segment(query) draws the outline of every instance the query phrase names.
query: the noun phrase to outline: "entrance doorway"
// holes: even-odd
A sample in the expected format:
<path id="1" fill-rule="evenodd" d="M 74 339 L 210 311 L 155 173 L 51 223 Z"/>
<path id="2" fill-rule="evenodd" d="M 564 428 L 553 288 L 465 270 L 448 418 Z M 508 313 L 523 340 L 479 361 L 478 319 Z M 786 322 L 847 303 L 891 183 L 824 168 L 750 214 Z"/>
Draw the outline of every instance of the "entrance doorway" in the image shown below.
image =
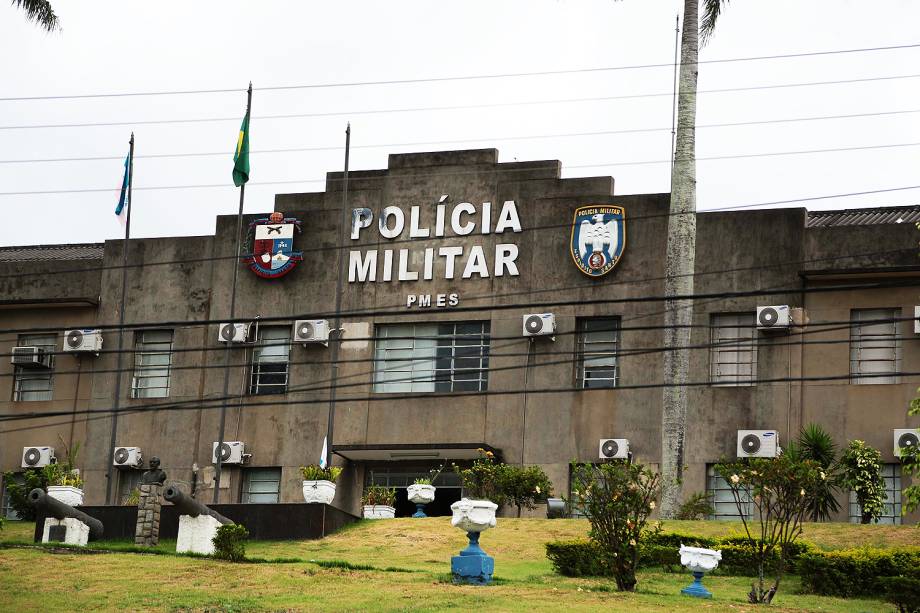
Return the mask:
<path id="1" fill-rule="evenodd" d="M 416 463 L 389 462 L 378 464 L 368 464 L 365 471 L 365 486 L 376 485 L 396 489 L 396 501 L 395 505 L 397 517 L 409 517 L 416 512 L 415 504 L 408 501 L 407 487 L 420 478 L 430 478 L 431 472 L 442 465 L 438 463 Z M 448 516 L 452 514 L 450 505 L 461 499 L 461 488 L 458 475 L 446 468 L 435 479 L 432 484 L 437 488 L 435 500 L 424 508 L 427 516 Z"/>

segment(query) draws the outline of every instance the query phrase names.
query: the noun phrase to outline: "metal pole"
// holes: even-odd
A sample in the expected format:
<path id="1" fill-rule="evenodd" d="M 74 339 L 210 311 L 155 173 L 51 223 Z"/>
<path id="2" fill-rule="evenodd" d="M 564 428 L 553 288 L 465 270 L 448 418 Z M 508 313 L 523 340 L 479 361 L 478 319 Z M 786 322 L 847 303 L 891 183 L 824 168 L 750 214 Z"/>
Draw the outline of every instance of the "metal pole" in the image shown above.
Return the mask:
<path id="1" fill-rule="evenodd" d="M 341 308 L 344 276 L 347 265 L 347 256 L 344 246 L 344 238 L 349 226 L 348 201 L 349 160 L 350 146 L 350 121 L 346 129 L 345 157 L 343 183 L 342 222 L 339 239 L 340 265 L 337 277 L 335 305 L 335 316 L 333 328 L 338 334 L 332 344 L 330 358 L 332 370 L 330 396 L 327 419 L 326 448 L 326 467 L 331 466 L 338 370 L 338 352 L 342 337 L 341 328 Z"/>
<path id="2" fill-rule="evenodd" d="M 222 467 L 221 449 L 224 441 L 228 397 L 230 356 L 231 342 L 226 342 L 224 357 L 224 371 L 222 400 L 219 425 L 218 442 L 216 457 L 216 467 L 215 471 L 213 503 L 219 503 L 219 489 Z M 231 323 L 235 316 L 235 306 L 241 244 L 242 223 L 246 182 L 240 186 L 240 193 L 234 256 L 231 260 L 233 268 L 229 317 Z M 250 81 L 247 96 L 247 103 L 246 116 L 250 116 L 252 93 L 252 85 Z M 251 127 L 247 125 L 247 131 Z"/>
<path id="3" fill-rule="evenodd" d="M 116 355 L 115 388 L 110 437 L 110 444 L 104 456 L 106 464 L 106 504 L 112 504 L 111 499 L 113 488 L 113 470 L 112 451 L 116 444 L 122 377 L 123 347 L 126 300 L 127 282 L 128 253 L 130 233 L 130 223 L 133 206 L 132 189 L 133 185 L 134 135 L 132 131 L 129 143 L 129 161 L 127 195 L 127 207 L 123 253 L 122 284 L 120 301 L 117 351 Z"/>
<path id="4" fill-rule="evenodd" d="M 676 133 L 675 123 L 676 121 L 676 109 L 677 97 L 678 75 L 679 41 L 680 25 L 679 21 L 680 17 L 679 12 L 675 18 L 675 47 L 673 80 L 672 113 L 671 148 L 669 157 L 670 161 L 671 173 L 673 175 L 674 156 Z"/>

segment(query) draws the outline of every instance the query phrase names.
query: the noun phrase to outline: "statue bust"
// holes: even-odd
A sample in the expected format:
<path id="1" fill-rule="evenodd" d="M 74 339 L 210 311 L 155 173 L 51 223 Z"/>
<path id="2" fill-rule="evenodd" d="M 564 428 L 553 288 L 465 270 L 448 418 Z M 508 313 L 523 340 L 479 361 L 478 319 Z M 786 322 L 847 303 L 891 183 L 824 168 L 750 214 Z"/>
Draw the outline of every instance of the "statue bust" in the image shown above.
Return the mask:
<path id="1" fill-rule="evenodd" d="M 166 478 L 166 473 L 160 468 L 160 459 L 154 455 L 149 462 L 149 469 L 142 474 L 141 481 L 141 485 L 150 484 L 163 485 Z"/>

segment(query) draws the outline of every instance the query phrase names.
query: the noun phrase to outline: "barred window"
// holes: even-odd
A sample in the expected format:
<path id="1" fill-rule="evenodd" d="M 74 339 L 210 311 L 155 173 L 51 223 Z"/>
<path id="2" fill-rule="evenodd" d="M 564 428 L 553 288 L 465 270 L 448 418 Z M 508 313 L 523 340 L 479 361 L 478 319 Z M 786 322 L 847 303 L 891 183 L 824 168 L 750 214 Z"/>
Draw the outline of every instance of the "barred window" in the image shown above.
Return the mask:
<path id="1" fill-rule="evenodd" d="M 135 500 L 135 495 L 139 495 L 139 485 L 144 471 L 138 470 L 122 469 L 118 471 L 118 499 L 122 505 L 132 504 L 138 504 Z"/>
<path id="2" fill-rule="evenodd" d="M 19 335 L 16 346 L 23 347 L 38 347 L 48 355 L 47 367 L 30 367 L 15 366 L 14 371 L 14 401 L 38 401 L 53 400 L 53 379 L 54 353 L 56 349 L 57 336 L 53 334 L 44 334 L 40 335 Z"/>
<path id="3" fill-rule="evenodd" d="M 896 463 L 887 463 L 881 465 L 881 475 L 884 481 L 884 493 L 886 497 L 884 503 L 882 515 L 878 518 L 878 523 L 900 525 L 902 521 L 901 480 L 901 465 Z M 851 491 L 849 497 L 849 518 L 851 523 L 860 523 L 862 515 L 861 508 L 857 501 L 855 492 Z"/>
<path id="4" fill-rule="evenodd" d="M 241 503 L 279 503 L 281 472 L 281 468 L 248 468 L 243 470 L 243 489 L 241 499 Z"/>
<path id="5" fill-rule="evenodd" d="M 290 334 L 290 327 L 268 326 L 259 328 L 259 336 L 258 343 L 253 353 L 250 386 L 250 394 L 268 394 L 285 393 L 287 389 L 289 366 Z"/>
<path id="6" fill-rule="evenodd" d="M 131 393 L 133 398 L 164 398 L 169 396 L 170 376 L 173 334 L 173 330 L 148 330 L 136 332 L 135 337 L 135 362 Z"/>
<path id="7" fill-rule="evenodd" d="M 722 520 L 740 520 L 739 510 L 732 491 L 725 479 L 716 472 L 715 465 L 709 464 L 707 468 L 707 493 L 714 511 L 709 519 Z M 749 488 L 744 488 L 739 492 L 742 497 L 742 507 L 745 519 L 750 519 L 753 515 L 753 506 Z"/>
<path id="8" fill-rule="evenodd" d="M 15 482 L 18 485 L 22 486 L 25 482 L 24 476 L 20 473 L 7 473 L 1 477 L 2 479 L 2 494 L 0 494 L 0 517 L 9 520 L 16 520 L 20 519 L 19 515 L 12 505 L 10 492 L 8 487 L 11 482 Z"/>
<path id="9" fill-rule="evenodd" d="M 710 379 L 712 384 L 728 386 L 740 386 L 753 385 L 757 375 L 757 347 L 755 317 L 753 313 L 723 313 L 711 315 L 710 326 L 711 330 Z"/>
<path id="10" fill-rule="evenodd" d="M 607 318 L 579 319 L 577 325 L 578 332 L 577 345 L 577 384 L 579 388 L 609 388 L 617 386 L 619 376 L 617 354 L 619 348 L 620 326 L 620 317 Z"/>
<path id="11" fill-rule="evenodd" d="M 490 335 L 490 322 L 465 322 L 438 324 L 387 324 L 378 326 L 375 353 L 375 369 L 374 392 L 487 391 Z"/>
<path id="12" fill-rule="evenodd" d="M 851 312 L 850 362 L 851 382 L 857 384 L 879 384 L 898 383 L 901 357 L 901 345 L 897 330 L 897 320 L 900 316 L 900 309 L 856 309 Z"/>

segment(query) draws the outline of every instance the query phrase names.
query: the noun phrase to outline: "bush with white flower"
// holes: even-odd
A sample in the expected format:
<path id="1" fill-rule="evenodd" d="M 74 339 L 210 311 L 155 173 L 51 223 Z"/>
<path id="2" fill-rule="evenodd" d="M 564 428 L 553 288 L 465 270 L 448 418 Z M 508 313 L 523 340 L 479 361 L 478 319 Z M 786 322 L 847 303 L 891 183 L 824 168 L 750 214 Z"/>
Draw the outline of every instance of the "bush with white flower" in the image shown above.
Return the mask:
<path id="1" fill-rule="evenodd" d="M 649 516 L 655 508 L 660 491 L 660 475 L 639 464 L 633 464 L 623 461 L 614 461 L 597 465 L 572 464 L 572 498 L 569 502 L 587 517 L 591 525 L 589 537 L 606 556 L 601 562 L 608 568 L 620 591 L 634 591 L 636 584 L 636 570 L 642 537 Z"/>
<path id="2" fill-rule="evenodd" d="M 849 442 L 840 460 L 844 484 L 855 493 L 857 501 L 861 514 L 861 523 L 867 524 L 881 516 L 884 510 L 884 504 L 886 497 L 884 480 L 881 474 L 881 455 L 879 451 L 867 445 L 862 440 L 854 440 Z"/>

